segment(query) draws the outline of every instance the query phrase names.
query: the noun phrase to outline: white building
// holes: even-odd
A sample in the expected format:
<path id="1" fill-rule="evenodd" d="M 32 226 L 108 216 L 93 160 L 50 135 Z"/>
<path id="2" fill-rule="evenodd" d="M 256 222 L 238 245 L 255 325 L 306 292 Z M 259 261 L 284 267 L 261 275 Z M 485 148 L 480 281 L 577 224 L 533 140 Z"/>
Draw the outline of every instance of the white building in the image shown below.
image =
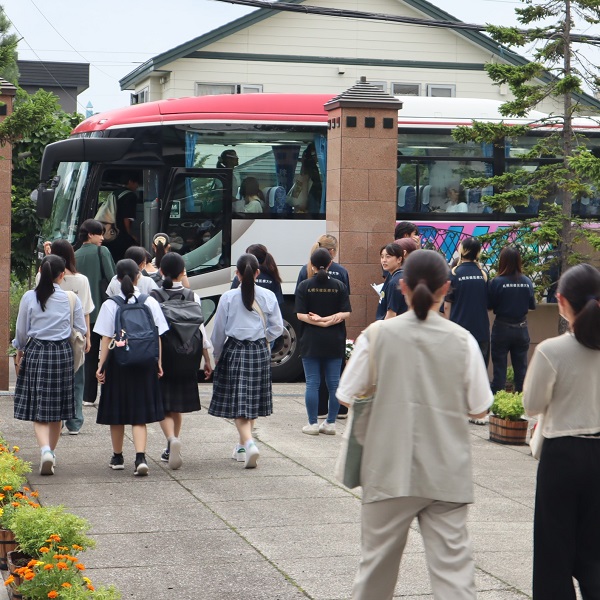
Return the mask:
<path id="1" fill-rule="evenodd" d="M 484 70 L 484 64 L 493 61 L 520 65 L 526 63 L 526 59 L 500 46 L 484 34 L 475 31 L 323 16 L 266 9 L 260 9 L 230 23 L 161 54 L 142 64 L 120 81 L 121 89 L 132 90 L 132 102 L 137 103 L 186 96 L 229 93 L 330 93 L 335 95 L 355 84 L 363 74 L 370 83 L 378 83 L 389 94 L 495 99 L 503 102 L 511 98 L 506 86 L 494 86 Z M 309 4 L 320 7 L 366 11 L 431 20 L 461 22 L 425 0 L 311 0 Z M 600 110 L 600 101 L 583 94 L 580 100 L 592 110 Z M 538 106 L 542 112 L 553 112 L 551 103 Z M 286 0 L 301 5 L 304 0 Z"/>

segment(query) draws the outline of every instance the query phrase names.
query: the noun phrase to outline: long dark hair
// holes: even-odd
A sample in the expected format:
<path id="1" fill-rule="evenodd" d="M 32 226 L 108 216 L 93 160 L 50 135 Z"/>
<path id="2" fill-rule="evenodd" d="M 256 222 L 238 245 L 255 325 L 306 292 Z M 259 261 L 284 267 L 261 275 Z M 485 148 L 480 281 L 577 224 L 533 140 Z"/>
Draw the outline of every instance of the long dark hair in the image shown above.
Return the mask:
<path id="1" fill-rule="evenodd" d="M 147 262 L 147 253 L 144 247 L 137 246 L 132 246 L 126 249 L 124 254 L 124 258 L 128 258 L 133 260 L 139 266 Z"/>
<path id="2" fill-rule="evenodd" d="M 185 270 L 185 263 L 183 258 L 178 254 L 174 252 L 170 252 L 164 256 L 161 262 L 161 271 L 164 278 L 162 282 L 162 287 L 165 289 L 171 289 L 173 286 L 173 280 L 179 277 Z"/>
<path id="3" fill-rule="evenodd" d="M 312 253 L 310 259 L 311 266 L 316 270 L 315 276 L 318 283 L 324 283 L 328 278 L 327 268 L 328 268 L 332 261 L 329 251 L 323 248 L 319 248 Z"/>
<path id="4" fill-rule="evenodd" d="M 522 260 L 519 252 L 517 248 L 511 246 L 507 246 L 502 249 L 499 258 L 498 276 L 514 276 L 522 274 Z"/>
<path id="5" fill-rule="evenodd" d="M 40 278 L 38 284 L 35 289 L 36 298 L 40 305 L 43 311 L 45 311 L 47 301 L 54 292 L 54 282 L 65 270 L 65 262 L 63 258 L 53 254 L 51 254 L 44 257 L 41 262 L 40 271 Z"/>
<path id="6" fill-rule="evenodd" d="M 77 273 L 75 256 L 73 247 L 67 240 L 61 239 L 54 240 L 51 245 L 51 254 L 61 257 L 65 262 L 65 266 L 71 273 L 75 274 Z"/>
<path id="7" fill-rule="evenodd" d="M 243 304 L 248 311 L 252 311 L 253 310 L 252 306 L 255 299 L 255 281 L 254 276 L 259 267 L 258 259 L 252 254 L 246 253 L 239 258 L 236 265 L 238 273 L 241 277 L 241 285 L 240 285 Z"/>
<path id="8" fill-rule="evenodd" d="M 274 257 L 270 254 L 265 246 L 261 244 L 252 244 L 246 250 L 246 252 L 252 254 L 257 258 L 260 268 L 265 271 L 276 281 L 281 284 L 282 280 L 277 267 Z"/>
<path id="9" fill-rule="evenodd" d="M 79 229 L 78 239 L 80 243 L 86 243 L 89 239 L 89 235 L 99 235 L 104 233 L 104 228 L 101 222 L 94 219 L 86 219 L 81 225 Z"/>
<path id="10" fill-rule="evenodd" d="M 164 233 L 156 233 L 153 238 L 153 244 L 155 251 L 155 265 L 157 269 L 160 268 L 161 263 L 162 259 L 168 251 L 167 249 L 170 245 L 170 239 L 168 235 Z"/>
<path id="11" fill-rule="evenodd" d="M 419 320 L 425 320 L 435 301 L 434 294 L 449 280 L 449 269 L 443 257 L 435 251 L 429 250 L 414 251 L 406 260 L 404 267 L 404 281 L 412 292 L 411 306 Z"/>
<path id="12" fill-rule="evenodd" d="M 600 274 L 597 269 L 588 264 L 581 264 L 568 269 L 559 280 L 557 292 L 569 302 L 575 314 L 575 319 L 571 327 L 577 341 L 589 349 L 600 350 Z"/>
<path id="13" fill-rule="evenodd" d="M 134 283 L 140 271 L 138 266 L 134 260 L 130 259 L 121 259 L 116 266 L 116 275 L 121 284 L 121 291 L 125 296 L 127 302 L 134 294 Z"/>

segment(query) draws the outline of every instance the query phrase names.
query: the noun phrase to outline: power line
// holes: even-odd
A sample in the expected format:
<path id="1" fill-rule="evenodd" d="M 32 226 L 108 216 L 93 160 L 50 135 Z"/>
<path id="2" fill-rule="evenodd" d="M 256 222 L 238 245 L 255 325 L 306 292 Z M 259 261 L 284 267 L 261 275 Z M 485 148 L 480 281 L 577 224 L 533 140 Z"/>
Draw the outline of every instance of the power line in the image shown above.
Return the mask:
<path id="1" fill-rule="evenodd" d="M 416 18 L 389 14 L 311 6 L 302 4 L 292 4 L 284 2 L 271 2 L 264 0 L 215 0 L 236 5 L 246 6 L 271 10 L 276 10 L 345 18 L 368 20 L 386 21 L 418 26 L 445 28 L 457 30 L 486 31 L 489 26 L 458 21 L 450 21 Z M 571 34 L 571 41 L 577 43 L 600 44 L 600 37 Z M 526 34 L 527 30 L 516 29 L 521 33 Z M 547 37 L 557 37 L 553 34 Z"/>

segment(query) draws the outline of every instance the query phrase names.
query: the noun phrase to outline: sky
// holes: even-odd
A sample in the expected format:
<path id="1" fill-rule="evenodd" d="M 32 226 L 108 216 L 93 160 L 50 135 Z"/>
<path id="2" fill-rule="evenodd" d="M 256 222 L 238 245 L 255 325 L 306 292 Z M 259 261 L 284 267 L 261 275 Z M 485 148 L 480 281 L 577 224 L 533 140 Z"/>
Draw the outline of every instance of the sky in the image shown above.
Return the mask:
<path id="1" fill-rule="evenodd" d="M 18 47 L 19 59 L 90 63 L 90 87 L 78 97 L 78 112 L 85 114 L 86 106 L 91 102 L 94 113 L 129 105 L 131 92 L 120 92 L 119 80 L 148 59 L 255 10 L 214 0 L 171 0 L 167 3 L 162 0 L 106 0 L 83 3 L 79 0 L 60 0 L 56 2 L 45 2 L 41 0 L 0 0 L 16 34 L 21 38 Z M 435 5 L 461 20 L 471 23 L 511 25 L 516 24 L 514 9 L 522 3 L 514 0 L 431 0 Z M 339 0 L 339 8 L 369 10 L 369 1 Z"/>

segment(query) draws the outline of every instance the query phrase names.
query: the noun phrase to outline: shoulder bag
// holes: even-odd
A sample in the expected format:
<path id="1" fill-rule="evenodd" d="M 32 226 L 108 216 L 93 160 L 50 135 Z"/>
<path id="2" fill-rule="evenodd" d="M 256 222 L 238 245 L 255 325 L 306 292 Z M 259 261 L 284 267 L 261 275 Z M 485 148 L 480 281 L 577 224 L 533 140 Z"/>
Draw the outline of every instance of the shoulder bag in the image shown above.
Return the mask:
<path id="1" fill-rule="evenodd" d="M 108 299 L 109 297 L 106 291 L 108 287 L 110 282 L 106 276 L 103 265 L 102 248 L 101 246 L 98 246 L 98 255 L 100 267 L 100 272 L 101 276 L 100 283 L 100 298 L 102 302 Z"/>
<path id="2" fill-rule="evenodd" d="M 369 362 L 370 378 L 372 382 L 372 388 L 369 395 L 356 398 L 350 407 L 348 414 L 348 420 L 343 436 L 339 455 L 336 463 L 334 475 L 342 484 L 351 489 L 361 485 L 360 476 L 364 443 L 371 412 L 372 404 L 376 391 L 376 380 L 377 372 L 375 356 L 375 344 L 380 323 L 376 321 L 371 327 L 369 338 Z"/>
<path id="3" fill-rule="evenodd" d="M 74 368 L 74 372 L 77 372 L 79 368 L 83 365 L 85 359 L 86 337 L 73 327 L 74 321 L 74 311 L 77 295 L 71 291 L 66 291 L 69 299 L 71 332 L 69 338 L 70 344 L 73 350 Z"/>

